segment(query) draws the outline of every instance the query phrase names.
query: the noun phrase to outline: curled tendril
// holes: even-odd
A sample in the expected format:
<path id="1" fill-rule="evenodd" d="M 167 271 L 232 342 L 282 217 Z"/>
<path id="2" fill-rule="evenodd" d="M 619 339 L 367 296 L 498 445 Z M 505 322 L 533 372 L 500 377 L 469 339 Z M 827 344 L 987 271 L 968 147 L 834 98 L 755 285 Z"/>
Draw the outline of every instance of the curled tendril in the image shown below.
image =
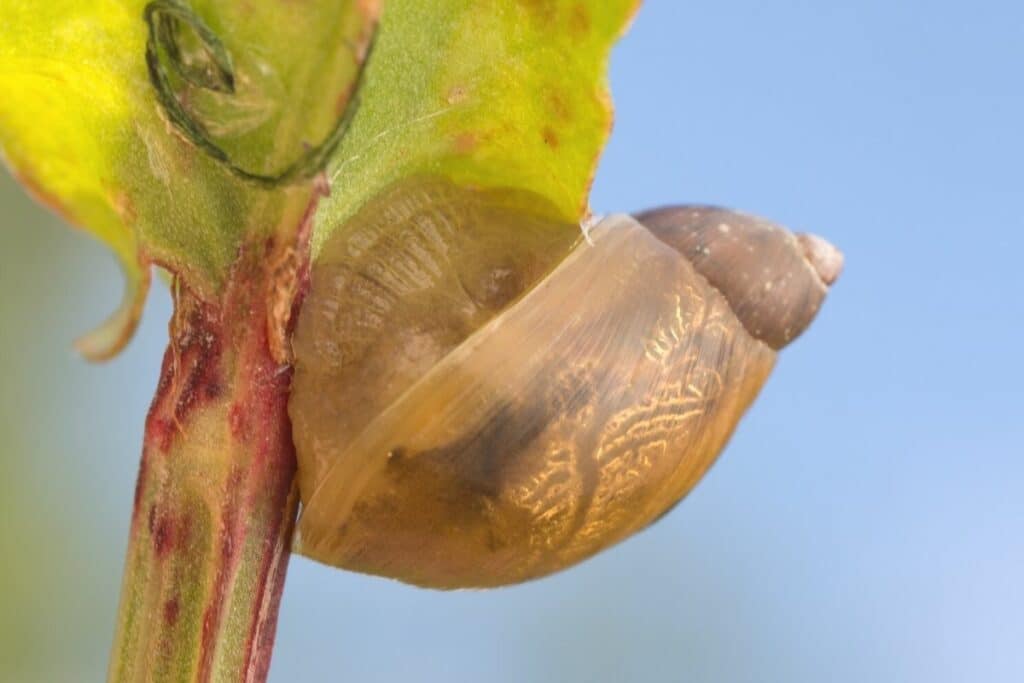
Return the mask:
<path id="1" fill-rule="evenodd" d="M 263 174 L 244 169 L 233 162 L 228 153 L 213 140 L 206 126 L 190 116 L 176 96 L 162 55 L 180 78 L 193 86 L 225 94 L 235 94 L 235 75 L 230 53 L 211 28 L 182 0 L 153 0 L 144 7 L 143 18 L 148 26 L 146 60 L 149 77 L 159 103 L 170 121 L 189 141 L 219 162 L 234 175 L 244 180 L 269 188 L 296 182 L 315 176 L 325 165 L 347 130 L 357 110 L 365 68 L 359 68 L 350 102 L 332 130 L 320 144 L 307 150 L 293 162 L 277 173 Z M 180 41 L 180 29 L 184 26 L 190 28 L 198 39 L 207 61 L 199 65 L 185 58 Z M 376 37 L 375 33 L 364 56 L 364 62 L 369 59 Z"/>

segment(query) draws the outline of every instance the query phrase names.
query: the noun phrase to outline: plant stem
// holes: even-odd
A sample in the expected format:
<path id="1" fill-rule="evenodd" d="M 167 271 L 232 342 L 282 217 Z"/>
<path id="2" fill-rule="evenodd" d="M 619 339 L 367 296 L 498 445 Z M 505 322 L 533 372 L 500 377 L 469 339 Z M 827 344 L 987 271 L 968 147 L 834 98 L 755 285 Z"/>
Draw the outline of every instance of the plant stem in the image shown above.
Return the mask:
<path id="1" fill-rule="evenodd" d="M 191 292 L 175 287 L 175 309 L 159 384 L 146 424 L 143 452 L 136 490 L 119 614 L 109 673 L 109 681 L 203 681 L 258 682 L 266 680 L 297 507 L 296 464 L 287 404 L 292 369 L 276 343 L 287 327 L 299 276 L 292 250 L 275 250 L 272 239 L 243 249 L 219 302 L 202 302 Z"/>

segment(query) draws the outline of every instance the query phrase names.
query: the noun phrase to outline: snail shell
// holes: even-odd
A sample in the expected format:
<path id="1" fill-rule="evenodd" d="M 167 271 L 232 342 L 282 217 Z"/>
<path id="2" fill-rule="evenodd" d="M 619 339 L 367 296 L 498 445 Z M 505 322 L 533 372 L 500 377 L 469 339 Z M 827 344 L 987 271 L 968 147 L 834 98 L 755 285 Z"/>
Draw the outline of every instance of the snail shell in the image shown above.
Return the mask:
<path id="1" fill-rule="evenodd" d="M 838 269 L 838 252 L 818 238 L 796 236 L 764 221 L 721 209 L 685 207 L 604 219 L 581 242 L 577 226 L 563 224 L 537 197 L 506 190 L 472 190 L 439 179 L 417 178 L 398 185 L 365 208 L 323 247 L 295 335 L 296 371 L 290 408 L 300 464 L 301 513 L 296 550 L 331 565 L 437 588 L 486 587 L 523 581 L 563 569 L 644 528 L 678 502 L 710 467 L 769 374 L 778 350 L 809 325 Z"/>

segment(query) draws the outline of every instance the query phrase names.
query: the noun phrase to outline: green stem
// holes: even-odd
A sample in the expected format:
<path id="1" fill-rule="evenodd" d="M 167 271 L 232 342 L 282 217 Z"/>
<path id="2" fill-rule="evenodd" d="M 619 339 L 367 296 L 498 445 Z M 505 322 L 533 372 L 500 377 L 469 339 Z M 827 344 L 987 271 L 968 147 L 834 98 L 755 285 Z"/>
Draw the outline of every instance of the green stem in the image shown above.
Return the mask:
<path id="1" fill-rule="evenodd" d="M 216 301 L 204 301 L 188 288 L 176 287 L 170 342 L 156 395 L 147 420 L 109 680 L 119 682 L 217 681 L 258 683 L 266 678 L 297 508 L 296 462 L 287 407 L 291 377 L 288 332 L 304 285 L 311 218 L 324 187 L 316 179 L 354 114 L 361 70 L 378 10 L 376 4 L 342 3 L 321 16 L 328 53 L 291 71 L 293 99 L 279 122 L 265 163 L 280 170 L 267 175 L 239 167 L 210 136 L 172 86 L 178 82 L 227 94 L 235 91 L 236 75 L 230 50 L 189 3 L 178 0 L 152 0 L 143 11 L 149 30 L 145 60 L 158 100 L 170 122 L 195 145 L 223 163 L 229 172 L 268 190 L 253 196 L 241 220 L 250 236 Z M 208 60 L 198 65 L 182 60 L 182 41 L 185 36 Z M 295 156 L 302 140 L 318 130 L 328 131 L 324 142 Z M 347 106 L 340 116 L 336 106 L 344 93 Z"/>
<path id="2" fill-rule="evenodd" d="M 294 283 L 296 274 L 274 257 L 272 244 L 242 253 L 220 303 L 202 302 L 190 292 L 176 290 L 170 341 L 156 395 L 147 420 L 144 447 L 136 491 L 120 608 L 109 673 L 109 681 L 233 681 L 260 682 L 266 679 L 297 506 L 296 463 L 286 406 L 292 369 L 273 349 L 274 328 L 287 324 L 286 318 L 275 317 L 274 294 Z"/>

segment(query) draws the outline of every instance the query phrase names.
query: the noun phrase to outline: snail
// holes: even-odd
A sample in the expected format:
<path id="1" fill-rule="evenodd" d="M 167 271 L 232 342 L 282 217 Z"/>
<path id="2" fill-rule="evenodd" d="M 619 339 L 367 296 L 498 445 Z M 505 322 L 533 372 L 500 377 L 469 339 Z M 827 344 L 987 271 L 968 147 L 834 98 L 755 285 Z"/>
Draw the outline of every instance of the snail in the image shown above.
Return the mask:
<path id="1" fill-rule="evenodd" d="M 758 218 L 713 207 L 676 207 L 604 218 L 582 240 L 578 226 L 564 223 L 542 199 L 517 190 L 465 188 L 442 178 L 420 177 L 401 182 L 370 203 L 323 244 L 294 336 L 295 372 L 290 410 L 299 462 L 302 508 L 295 544 L 300 553 L 327 564 L 434 588 L 490 587 L 526 581 L 566 568 L 652 524 L 681 500 L 711 466 L 773 368 L 777 352 L 808 327 L 841 267 L 841 254 L 821 238 L 794 234 Z"/>

